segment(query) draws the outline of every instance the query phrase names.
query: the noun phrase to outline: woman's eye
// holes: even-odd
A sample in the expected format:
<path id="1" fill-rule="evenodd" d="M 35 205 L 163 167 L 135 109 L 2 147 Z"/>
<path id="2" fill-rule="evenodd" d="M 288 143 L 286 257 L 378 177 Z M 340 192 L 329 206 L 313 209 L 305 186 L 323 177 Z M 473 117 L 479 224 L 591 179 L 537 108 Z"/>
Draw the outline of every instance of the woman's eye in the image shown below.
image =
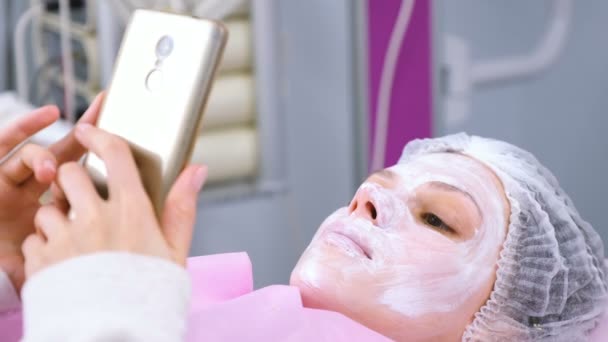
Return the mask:
<path id="1" fill-rule="evenodd" d="M 444 232 L 454 233 L 455 231 L 441 220 L 439 217 L 431 213 L 426 213 L 422 215 L 422 217 L 426 224 L 427 224 L 439 230 L 446 231 Z"/>

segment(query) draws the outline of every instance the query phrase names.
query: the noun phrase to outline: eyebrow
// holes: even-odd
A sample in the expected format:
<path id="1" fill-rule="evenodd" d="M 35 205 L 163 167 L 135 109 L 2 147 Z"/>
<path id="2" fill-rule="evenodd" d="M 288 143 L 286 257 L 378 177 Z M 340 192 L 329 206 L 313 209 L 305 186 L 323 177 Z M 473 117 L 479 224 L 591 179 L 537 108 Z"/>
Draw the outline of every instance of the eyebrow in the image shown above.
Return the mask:
<path id="1" fill-rule="evenodd" d="M 482 217 L 483 217 L 482 211 L 481 211 L 480 207 L 475 199 L 467 192 L 457 187 L 443 182 L 438 181 L 435 181 L 428 183 L 429 186 L 436 189 L 446 191 L 459 193 L 465 196 L 471 200 L 474 204 L 481 218 Z"/>
<path id="2" fill-rule="evenodd" d="M 440 190 L 458 193 L 465 196 L 472 201 L 476 208 L 481 218 L 483 215 L 479 205 L 475 199 L 467 192 L 455 186 L 439 181 L 432 181 L 427 184 L 431 187 Z M 398 175 L 394 172 L 388 169 L 384 169 L 371 174 L 374 176 L 388 180 L 394 180 L 398 178 Z"/>

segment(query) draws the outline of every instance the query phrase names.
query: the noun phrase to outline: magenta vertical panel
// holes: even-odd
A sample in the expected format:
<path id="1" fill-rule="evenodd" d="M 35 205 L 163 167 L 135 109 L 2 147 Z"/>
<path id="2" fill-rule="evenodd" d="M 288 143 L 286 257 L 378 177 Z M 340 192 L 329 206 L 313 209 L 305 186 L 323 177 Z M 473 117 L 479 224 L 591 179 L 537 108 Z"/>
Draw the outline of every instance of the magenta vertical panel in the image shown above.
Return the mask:
<path id="1" fill-rule="evenodd" d="M 416 0 L 406 34 L 403 40 L 393 83 L 390 105 L 389 126 L 385 157 L 385 166 L 393 165 L 399 159 L 403 146 L 409 141 L 416 138 L 430 137 L 432 130 L 432 51 L 431 0 Z M 390 36 L 398 14 L 401 0 L 368 0 L 368 36 L 369 108 L 369 145 L 370 157 L 373 150 L 373 143 L 380 78 Z"/>

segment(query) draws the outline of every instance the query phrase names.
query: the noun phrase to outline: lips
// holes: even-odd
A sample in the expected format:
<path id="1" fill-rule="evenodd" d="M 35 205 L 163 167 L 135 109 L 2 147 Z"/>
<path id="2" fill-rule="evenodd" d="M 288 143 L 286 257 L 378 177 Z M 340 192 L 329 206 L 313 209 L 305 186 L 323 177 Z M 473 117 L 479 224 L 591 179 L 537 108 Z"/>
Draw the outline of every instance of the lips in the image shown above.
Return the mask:
<path id="1" fill-rule="evenodd" d="M 371 260 L 371 255 L 369 247 L 357 235 L 348 233 L 343 231 L 332 230 L 325 233 L 325 238 L 326 242 L 335 246 L 343 249 L 349 252 L 357 254 L 365 257 Z"/>

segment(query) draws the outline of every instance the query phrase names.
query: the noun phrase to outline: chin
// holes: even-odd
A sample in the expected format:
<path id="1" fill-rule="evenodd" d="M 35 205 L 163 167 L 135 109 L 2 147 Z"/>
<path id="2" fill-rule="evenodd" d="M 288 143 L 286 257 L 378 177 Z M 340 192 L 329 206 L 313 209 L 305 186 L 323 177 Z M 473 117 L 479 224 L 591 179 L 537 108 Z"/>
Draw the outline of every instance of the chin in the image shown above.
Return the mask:
<path id="1" fill-rule="evenodd" d="M 300 260 L 292 272 L 290 279 L 290 285 L 298 288 L 300 292 L 303 303 L 305 307 L 339 312 L 348 315 L 346 311 L 356 303 L 360 302 L 360 298 L 352 298 L 353 294 L 360 293 L 356 285 L 353 288 L 353 282 L 358 283 L 350 279 L 346 279 L 343 273 L 344 268 L 349 265 L 343 255 L 339 253 L 333 256 L 324 254 L 324 258 L 319 258 L 316 249 L 313 255 L 305 253 Z"/>
<path id="2" fill-rule="evenodd" d="M 433 341 L 437 340 L 446 341 L 457 340 L 458 334 L 448 334 L 442 329 L 443 319 L 433 319 L 438 317 L 407 317 L 379 303 L 377 299 L 379 294 L 375 292 L 377 281 L 370 274 L 360 274 L 355 278 L 345 277 L 344 271 L 345 267 L 354 264 L 342 253 L 323 249 L 325 253 L 320 258 L 319 249 L 307 250 L 301 258 L 292 272 L 290 279 L 290 285 L 297 287 L 300 293 L 303 305 L 308 308 L 318 309 L 338 312 L 367 327 L 396 341 Z"/>
<path id="3" fill-rule="evenodd" d="M 343 278 L 335 268 L 336 259 L 332 258 L 327 258 L 319 259 L 318 250 L 307 250 L 300 259 L 292 272 L 290 279 L 290 285 L 298 288 L 301 294 L 302 300 L 305 307 L 331 310 L 331 303 L 336 300 L 334 288 L 337 279 Z"/>
<path id="4" fill-rule="evenodd" d="M 304 290 L 308 288 L 317 291 L 323 290 L 323 292 L 332 292 L 337 284 L 345 280 L 344 270 L 357 265 L 357 261 L 343 252 L 333 246 L 322 243 L 318 243 L 310 246 L 303 254 L 292 272 L 290 280 L 290 284 Z"/>
<path id="5" fill-rule="evenodd" d="M 335 283 L 331 284 L 325 284 L 327 287 L 319 287 L 311 286 L 311 282 L 302 278 L 301 271 L 297 266 L 291 274 L 290 284 L 298 288 L 300 293 L 303 305 L 307 308 L 325 310 L 337 312 L 363 325 L 392 339 L 399 340 L 404 340 L 403 337 L 396 334 L 390 334 L 395 332 L 395 326 L 402 327 L 403 322 L 394 322 L 382 321 L 382 323 L 375 321 L 374 317 L 380 316 L 377 311 L 378 307 L 367 307 L 360 298 L 349 298 L 348 295 L 351 291 L 343 288 Z"/>

